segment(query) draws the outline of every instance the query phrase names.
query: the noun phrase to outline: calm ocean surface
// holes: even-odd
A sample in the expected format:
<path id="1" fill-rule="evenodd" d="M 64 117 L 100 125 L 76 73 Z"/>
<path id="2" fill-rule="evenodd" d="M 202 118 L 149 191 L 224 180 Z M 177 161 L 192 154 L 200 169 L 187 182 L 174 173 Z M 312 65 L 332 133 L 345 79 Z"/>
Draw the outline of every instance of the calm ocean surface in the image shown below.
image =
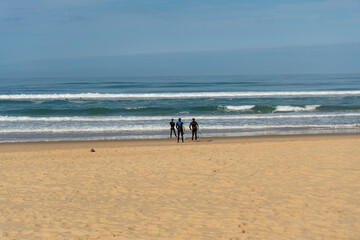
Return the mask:
<path id="1" fill-rule="evenodd" d="M 309 133 L 313 134 L 324 133 L 349 133 L 360 132 L 360 74 L 326 74 L 324 75 L 271 75 L 241 76 L 195 76 L 173 77 L 130 77 L 96 78 L 0 78 L 0 142 L 79 140 L 110 139 L 167 138 L 169 134 L 169 120 L 182 117 L 185 125 L 189 125 L 191 117 L 195 117 L 202 131 L 201 137 L 296 134 Z M 190 131 L 186 130 L 185 136 L 190 137 Z"/>

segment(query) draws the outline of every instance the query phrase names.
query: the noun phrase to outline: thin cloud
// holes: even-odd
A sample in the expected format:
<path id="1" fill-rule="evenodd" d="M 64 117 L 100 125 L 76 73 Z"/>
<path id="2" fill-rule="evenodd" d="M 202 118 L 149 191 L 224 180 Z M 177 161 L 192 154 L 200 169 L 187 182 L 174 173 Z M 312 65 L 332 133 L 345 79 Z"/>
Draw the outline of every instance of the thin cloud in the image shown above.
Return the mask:
<path id="1" fill-rule="evenodd" d="M 210 21 L 204 21 L 194 22 L 187 24 L 190 25 L 200 27 L 208 26 L 215 27 L 223 27 L 227 25 L 233 26 L 234 25 L 238 25 L 260 21 L 266 21 L 282 19 L 288 18 L 288 16 L 282 15 L 274 15 L 272 16 L 265 16 L 257 17 L 259 16 L 249 17 L 236 18 L 230 19 L 226 19 Z"/>
<path id="2" fill-rule="evenodd" d="M 328 22 L 338 24 L 347 23 L 360 23 L 360 13 L 354 13 L 356 14 L 351 14 L 349 17 L 337 20 L 334 20 Z"/>
<path id="3" fill-rule="evenodd" d="M 252 4 L 236 3 L 228 3 L 228 4 L 210 5 L 202 5 L 195 7 L 189 8 L 189 10 L 205 10 L 212 9 L 229 8 L 252 8 L 257 6 L 256 4 Z"/>
<path id="4" fill-rule="evenodd" d="M 17 22 L 22 20 L 22 18 L 20 17 L 10 17 L 6 18 L 3 18 L 2 21 L 5 22 Z"/>
<path id="5" fill-rule="evenodd" d="M 85 21 L 97 21 L 98 19 L 98 18 L 87 16 L 81 15 L 77 13 L 71 12 L 65 12 L 64 15 L 64 19 L 66 22 L 70 22 Z"/>
<path id="6" fill-rule="evenodd" d="M 351 0 L 328 0 L 326 1 L 309 2 L 293 3 L 289 3 L 277 5 L 276 8 L 277 9 L 284 11 L 316 11 L 333 10 L 346 9 L 360 7 L 360 3 L 359 1 Z"/>

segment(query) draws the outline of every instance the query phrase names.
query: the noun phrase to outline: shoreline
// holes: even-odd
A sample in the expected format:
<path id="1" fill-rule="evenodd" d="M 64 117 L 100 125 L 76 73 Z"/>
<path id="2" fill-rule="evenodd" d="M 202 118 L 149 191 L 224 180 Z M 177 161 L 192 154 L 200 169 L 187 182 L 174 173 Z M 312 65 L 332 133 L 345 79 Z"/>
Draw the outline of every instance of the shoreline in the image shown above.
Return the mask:
<path id="1" fill-rule="evenodd" d="M 171 144 L 177 144 L 176 138 L 156 138 L 152 139 L 130 139 L 108 140 L 88 140 L 50 141 L 6 142 L 0 143 L 0 152 L 7 152 L 7 148 L 10 147 L 12 151 L 14 147 L 24 147 L 25 149 L 36 147 L 36 148 L 56 146 L 71 147 L 75 145 L 82 147 L 96 146 L 103 147 L 115 147 L 124 146 L 145 146 Z M 302 141 L 308 139 L 314 140 L 318 139 L 349 138 L 360 138 L 360 133 L 331 133 L 329 134 L 300 134 L 278 135 L 241 136 L 215 137 L 205 137 L 201 138 L 196 142 L 192 142 L 190 138 L 186 138 L 184 143 L 178 142 L 179 145 L 199 144 L 222 143 L 239 143 L 256 142 L 283 141 Z"/>

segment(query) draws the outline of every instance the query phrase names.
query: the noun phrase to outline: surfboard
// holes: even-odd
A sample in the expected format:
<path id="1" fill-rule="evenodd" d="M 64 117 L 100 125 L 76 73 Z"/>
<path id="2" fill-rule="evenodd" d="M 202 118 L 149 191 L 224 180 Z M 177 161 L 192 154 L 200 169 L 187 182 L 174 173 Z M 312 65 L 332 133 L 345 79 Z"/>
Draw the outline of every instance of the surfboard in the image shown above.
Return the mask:
<path id="1" fill-rule="evenodd" d="M 200 134 L 201 134 L 201 131 L 198 125 L 197 128 L 197 133 Z"/>
<path id="2" fill-rule="evenodd" d="M 185 127 L 186 126 L 182 125 L 182 130 L 184 134 L 185 131 Z"/>

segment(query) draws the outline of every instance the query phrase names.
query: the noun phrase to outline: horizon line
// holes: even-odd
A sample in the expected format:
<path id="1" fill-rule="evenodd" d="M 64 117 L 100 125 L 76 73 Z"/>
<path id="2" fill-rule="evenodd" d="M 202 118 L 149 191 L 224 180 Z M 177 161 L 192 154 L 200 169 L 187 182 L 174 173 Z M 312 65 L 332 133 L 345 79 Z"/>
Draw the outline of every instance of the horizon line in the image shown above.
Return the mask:
<path id="1" fill-rule="evenodd" d="M 203 53 L 210 53 L 223 52 L 223 53 L 235 51 L 236 52 L 244 51 L 261 50 L 270 50 L 283 49 L 306 48 L 320 47 L 341 46 L 355 46 L 360 45 L 360 41 L 355 42 L 331 43 L 327 43 L 296 45 L 286 45 L 280 46 L 260 47 L 242 48 L 224 49 L 215 49 L 195 50 L 173 51 L 146 52 L 132 53 L 125 53 L 113 55 L 87 55 L 68 57 L 56 57 L 42 58 L 22 60 L 11 61 L 6 63 L 0 63 L 0 66 L 4 66 L 18 63 L 31 62 L 42 61 L 63 60 L 76 59 L 104 57 L 122 57 L 139 56 L 162 55 L 180 54 Z"/>

